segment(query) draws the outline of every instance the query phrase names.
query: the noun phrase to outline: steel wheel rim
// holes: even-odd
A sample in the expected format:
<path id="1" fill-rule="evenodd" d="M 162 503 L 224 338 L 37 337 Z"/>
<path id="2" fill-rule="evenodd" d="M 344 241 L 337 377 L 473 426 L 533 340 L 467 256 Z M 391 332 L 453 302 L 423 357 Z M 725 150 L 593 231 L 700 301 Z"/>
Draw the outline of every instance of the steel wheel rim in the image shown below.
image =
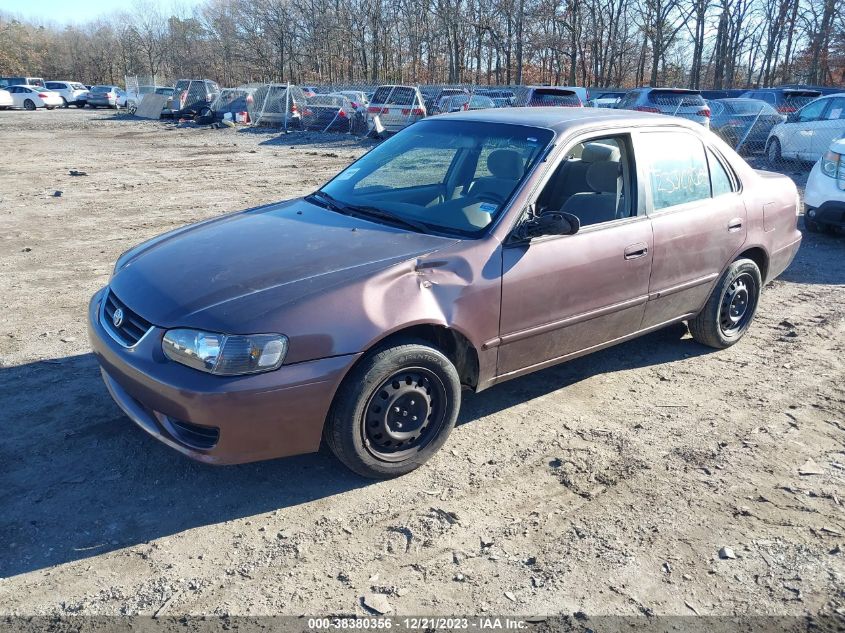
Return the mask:
<path id="1" fill-rule="evenodd" d="M 444 383 L 433 371 L 420 367 L 408 367 L 395 372 L 375 389 L 368 400 L 361 421 L 362 439 L 367 451 L 377 459 L 388 462 L 400 462 L 421 451 L 437 437 L 445 420 L 448 399 Z"/>
<path id="2" fill-rule="evenodd" d="M 735 336 L 747 327 L 753 315 L 756 305 L 757 296 L 755 279 L 750 273 L 742 273 L 733 280 L 724 293 L 720 304 L 719 319 L 719 325 L 722 332 L 726 337 Z"/>

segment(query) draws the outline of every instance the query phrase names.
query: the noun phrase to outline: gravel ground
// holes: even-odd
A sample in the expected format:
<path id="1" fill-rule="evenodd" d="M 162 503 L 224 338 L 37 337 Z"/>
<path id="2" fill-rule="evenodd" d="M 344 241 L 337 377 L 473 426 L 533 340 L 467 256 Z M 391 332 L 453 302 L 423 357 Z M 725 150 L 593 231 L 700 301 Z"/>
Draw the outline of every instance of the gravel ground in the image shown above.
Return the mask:
<path id="1" fill-rule="evenodd" d="M 139 431 L 110 400 L 87 346 L 84 315 L 88 297 L 106 283 L 113 263 L 122 250 L 166 230 L 222 213 L 306 193 L 366 150 L 368 143 L 344 137 L 201 129 L 115 117 L 106 112 L 0 112 L 0 134 L 9 153 L 0 180 L 0 396 L 3 437 L 0 456 L 0 614 L 365 614 L 371 604 L 395 614 L 757 614 L 795 615 L 845 611 L 845 287 L 845 237 L 808 234 L 793 267 L 766 288 L 754 327 L 740 344 L 719 353 L 695 344 L 682 325 L 467 397 L 457 427 L 443 450 L 426 466 L 398 480 L 376 483 L 356 478 L 326 453 L 219 469 L 190 462 Z"/>

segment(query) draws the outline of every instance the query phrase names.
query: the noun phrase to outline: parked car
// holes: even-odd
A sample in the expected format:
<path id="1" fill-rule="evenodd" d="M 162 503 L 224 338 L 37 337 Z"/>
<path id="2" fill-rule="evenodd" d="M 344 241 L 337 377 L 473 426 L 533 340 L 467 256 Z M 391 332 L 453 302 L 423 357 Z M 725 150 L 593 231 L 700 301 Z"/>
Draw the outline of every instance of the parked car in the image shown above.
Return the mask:
<path id="1" fill-rule="evenodd" d="M 198 123 L 203 124 L 219 123 L 225 120 L 237 121 L 238 115 L 245 113 L 249 114 L 250 106 L 255 87 L 243 86 L 238 88 L 223 88 L 210 106 L 208 112 L 203 111 L 196 119 Z"/>
<path id="2" fill-rule="evenodd" d="M 707 128 L 710 124 L 710 109 L 699 91 L 673 88 L 638 88 L 627 92 L 616 107 L 622 109 L 656 113 L 680 117 L 696 122 Z"/>
<path id="3" fill-rule="evenodd" d="M 249 115 L 252 122 L 260 125 L 279 126 L 296 129 L 301 128 L 302 114 L 308 101 L 304 89 L 292 84 L 258 84 L 247 99 L 249 110 Z"/>
<path id="4" fill-rule="evenodd" d="M 831 229 L 845 230 L 845 139 L 838 139 L 831 143 L 826 153 L 816 162 L 811 171 L 805 188 L 804 197 L 805 212 L 804 217 L 804 227 L 812 233 Z"/>
<path id="5" fill-rule="evenodd" d="M 310 130 L 361 133 L 366 132 L 366 115 L 358 111 L 346 96 L 339 94 L 329 94 L 325 95 L 314 95 L 308 99 L 302 114 L 302 128 Z"/>
<path id="6" fill-rule="evenodd" d="M 711 111 L 710 128 L 736 150 L 741 142 L 741 149 L 756 150 L 764 150 L 771 128 L 782 122 L 786 117 L 777 112 L 774 107 L 765 102 L 756 99 L 734 98 L 716 100 L 708 102 Z"/>
<path id="7" fill-rule="evenodd" d="M 462 94 L 443 98 L 438 106 L 439 112 L 454 112 L 470 110 L 476 110 L 497 107 L 493 100 L 488 96 L 476 94 L 471 95 L 467 94 Z"/>
<path id="8" fill-rule="evenodd" d="M 138 86 L 137 90 L 127 90 L 126 107 L 130 114 L 134 114 L 144 97 L 148 94 L 156 94 L 163 95 L 167 97 L 172 97 L 175 92 L 175 88 L 166 86 L 145 85 Z"/>
<path id="9" fill-rule="evenodd" d="M 778 165 L 783 158 L 816 162 L 828 149 L 831 142 L 845 136 L 845 92 L 816 98 L 797 111 L 788 115 L 786 121 L 773 127 L 770 132 L 766 148 L 768 158 L 771 165 Z"/>
<path id="10" fill-rule="evenodd" d="M 513 90 L 509 89 L 489 88 L 478 88 L 473 93 L 477 95 L 482 95 L 491 98 L 496 106 L 497 107 L 510 107 L 513 103 L 516 96 Z"/>
<path id="11" fill-rule="evenodd" d="M 152 436 L 184 454 L 207 463 L 238 463 L 316 451 L 324 440 L 345 465 L 365 477 L 393 477 L 418 468 L 444 444 L 459 414 L 462 388 L 480 392 L 496 384 L 685 320 L 697 342 L 723 349 L 740 341 L 751 325 L 763 286 L 786 269 L 799 248 L 798 193 L 790 177 L 754 170 L 717 137 L 691 122 L 633 111 L 541 109 L 484 109 L 421 120 L 368 152 L 311 195 L 216 218 L 170 232 L 127 251 L 117 261 L 108 285 L 93 296 L 88 311 L 89 338 L 109 392 L 127 415 Z"/>
<path id="12" fill-rule="evenodd" d="M 427 113 L 422 95 L 419 89 L 413 86 L 389 85 L 378 86 L 368 107 L 368 118 L 377 134 L 397 132 L 407 126 L 425 117 Z"/>
<path id="13" fill-rule="evenodd" d="M 516 107 L 582 107 L 583 103 L 577 92 L 573 88 L 538 86 L 526 86 L 518 93 L 514 99 L 513 105 Z"/>
<path id="14" fill-rule="evenodd" d="M 593 93 L 594 96 L 589 100 L 588 105 L 592 107 L 605 108 L 615 108 L 625 94 L 625 91 L 599 91 Z"/>
<path id="15" fill-rule="evenodd" d="M 787 115 L 796 111 L 811 101 L 821 96 L 821 91 L 813 89 L 789 88 L 764 88 L 751 90 L 744 92 L 740 95 L 743 98 L 751 98 L 765 101 L 774 107 L 779 113 Z"/>
<path id="16" fill-rule="evenodd" d="M 444 111 L 440 109 L 440 103 L 449 97 L 459 95 L 464 95 L 468 94 L 468 90 L 461 88 L 422 88 L 420 90 L 426 90 L 423 93 L 425 109 L 428 115 L 438 114 Z"/>
<path id="17" fill-rule="evenodd" d="M 11 95 L 14 107 L 29 110 L 35 110 L 38 108 L 43 108 L 51 110 L 63 104 L 61 96 L 57 93 L 41 88 L 21 85 L 19 86 L 7 86 L 4 90 Z"/>
<path id="18" fill-rule="evenodd" d="M 66 81 L 47 81 L 45 87 L 49 90 L 57 93 L 62 97 L 64 108 L 72 105 L 78 108 L 86 107 L 88 93 L 88 89 L 82 84 L 78 82 Z"/>
<path id="19" fill-rule="evenodd" d="M 332 94 L 339 94 L 344 96 L 349 99 L 356 111 L 360 112 L 366 116 L 367 108 L 369 104 L 369 100 L 366 94 L 361 91 L 339 91 Z"/>
<path id="20" fill-rule="evenodd" d="M 117 109 L 127 107 L 127 93 L 117 85 L 96 85 L 88 92 L 87 99 L 87 105 L 92 108 L 104 107 Z"/>
<path id="21" fill-rule="evenodd" d="M 14 101 L 9 91 L 4 89 L 0 89 L 0 109 L 8 109 L 14 107 Z"/>
<path id="22" fill-rule="evenodd" d="M 0 77 L 0 88 L 6 88 L 10 86 L 20 85 L 44 88 L 45 87 L 45 83 L 43 79 L 38 77 Z"/>
<path id="23" fill-rule="evenodd" d="M 220 92 L 219 86 L 213 81 L 206 79 L 179 79 L 174 86 L 174 94 L 171 109 L 173 118 L 193 118 L 208 108 Z"/>

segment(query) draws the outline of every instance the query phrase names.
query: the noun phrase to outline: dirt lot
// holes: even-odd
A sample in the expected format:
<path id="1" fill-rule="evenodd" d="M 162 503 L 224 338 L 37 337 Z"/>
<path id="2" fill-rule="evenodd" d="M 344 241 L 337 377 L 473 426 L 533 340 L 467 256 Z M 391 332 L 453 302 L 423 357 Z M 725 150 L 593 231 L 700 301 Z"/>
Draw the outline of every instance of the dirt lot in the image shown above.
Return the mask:
<path id="1" fill-rule="evenodd" d="M 87 346 L 84 310 L 91 294 L 106 283 L 114 260 L 124 249 L 166 230 L 221 213 L 305 193 L 366 150 L 366 143 L 342 137 L 189 128 L 114 118 L 108 112 L 0 112 L 0 133 L 6 153 L 0 179 L 0 427 L 0 614 L 326 614 L 367 613 L 362 596 L 381 593 L 396 614 L 556 614 L 807 614 L 845 609 L 845 237 L 808 235 L 792 268 L 766 289 L 753 330 L 738 346 L 718 353 L 695 344 L 681 326 L 465 398 L 461 420 L 442 452 L 425 467 L 396 481 L 373 483 L 349 474 L 327 453 L 221 469 L 192 463 L 146 436 L 110 400 Z"/>

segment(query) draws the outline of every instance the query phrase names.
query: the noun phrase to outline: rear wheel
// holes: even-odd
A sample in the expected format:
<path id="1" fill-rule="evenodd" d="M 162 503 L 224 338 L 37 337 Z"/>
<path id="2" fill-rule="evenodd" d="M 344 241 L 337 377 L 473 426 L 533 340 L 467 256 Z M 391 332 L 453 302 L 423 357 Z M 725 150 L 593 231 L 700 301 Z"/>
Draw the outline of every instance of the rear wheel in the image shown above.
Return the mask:
<path id="1" fill-rule="evenodd" d="M 410 472 L 424 463 L 442 446 L 454 426 L 460 406 L 461 386 L 456 368 L 442 352 L 424 342 L 408 341 L 394 346 L 375 350 L 366 356 L 349 374 L 339 389 L 328 417 L 324 435 L 328 445 L 341 462 L 360 475 L 372 478 L 390 478 Z"/>
<path id="2" fill-rule="evenodd" d="M 755 262 L 749 259 L 742 258 L 735 261 L 729 266 L 713 290 L 703 310 L 688 322 L 690 332 L 696 341 L 705 345 L 719 349 L 724 349 L 738 342 L 749 328 L 756 311 L 762 286 L 761 272 Z"/>
<path id="3" fill-rule="evenodd" d="M 31 111 L 32 111 L 36 110 L 36 106 L 34 102 L 30 99 L 26 99 L 23 104 L 25 109 Z"/>
<path id="4" fill-rule="evenodd" d="M 780 142 L 776 137 L 769 142 L 767 149 L 767 159 L 770 166 L 775 167 L 780 166 L 783 161 Z"/>
<path id="5" fill-rule="evenodd" d="M 68 108 L 69 106 L 68 102 L 67 101 L 63 96 L 62 99 L 62 107 L 64 108 Z"/>

